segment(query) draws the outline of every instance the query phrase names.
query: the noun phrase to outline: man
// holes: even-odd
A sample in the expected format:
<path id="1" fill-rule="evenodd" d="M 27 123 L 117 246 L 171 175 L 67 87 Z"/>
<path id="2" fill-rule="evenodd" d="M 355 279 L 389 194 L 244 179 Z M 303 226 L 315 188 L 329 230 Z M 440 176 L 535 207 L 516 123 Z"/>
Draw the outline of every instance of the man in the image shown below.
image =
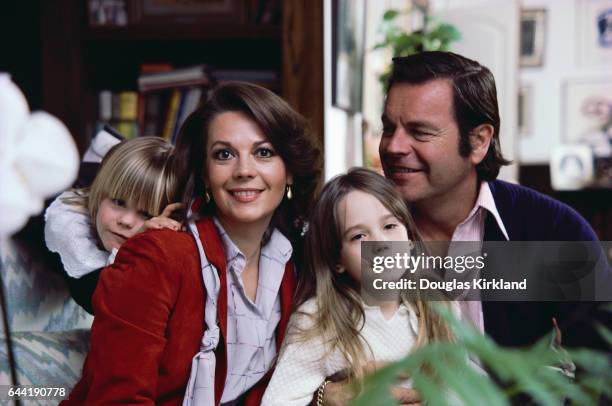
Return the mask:
<path id="1" fill-rule="evenodd" d="M 572 209 L 560 202 L 527 188 L 496 180 L 501 166 L 510 163 L 502 157 L 499 140 L 500 122 L 494 77 L 488 69 L 477 62 L 449 52 L 423 52 L 412 56 L 395 58 L 382 120 L 383 130 L 379 151 L 385 175 L 392 180 L 409 204 L 417 226 L 425 241 L 597 241 L 597 237 L 586 221 Z M 552 318 L 556 318 L 563 333 L 564 345 L 604 348 L 604 341 L 594 332 L 593 323 L 598 316 L 595 303 L 580 303 L 462 302 L 463 309 L 475 325 L 503 346 L 521 346 L 531 344 L 553 329 Z"/>
<path id="2" fill-rule="evenodd" d="M 379 148 L 380 157 L 386 177 L 393 181 L 410 206 L 416 225 L 425 241 L 597 241 L 597 237 L 586 221 L 572 209 L 560 202 L 527 188 L 496 180 L 501 166 L 510 163 L 502 155 L 499 141 L 500 121 L 494 78 L 490 71 L 479 63 L 449 52 L 423 52 L 412 56 L 395 58 L 382 119 L 383 132 Z M 593 328 L 594 319 L 601 317 L 594 303 L 462 302 L 462 310 L 475 326 L 505 347 L 530 345 L 553 330 L 553 317 L 557 319 L 563 334 L 563 345 L 571 346 L 606 347 Z M 343 383 L 329 383 L 324 389 L 325 404 L 345 404 L 347 394 Z M 402 403 L 411 404 L 420 402 L 418 394 L 414 390 L 395 388 L 395 397 Z"/>

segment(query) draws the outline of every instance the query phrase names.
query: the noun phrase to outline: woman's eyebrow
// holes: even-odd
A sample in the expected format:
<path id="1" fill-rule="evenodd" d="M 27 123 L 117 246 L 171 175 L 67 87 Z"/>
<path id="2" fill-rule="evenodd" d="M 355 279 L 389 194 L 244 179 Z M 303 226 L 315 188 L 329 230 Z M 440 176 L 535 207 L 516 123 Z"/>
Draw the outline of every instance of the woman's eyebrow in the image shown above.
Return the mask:
<path id="1" fill-rule="evenodd" d="M 263 141 L 258 141 L 253 143 L 253 147 L 257 147 L 264 144 L 270 144 L 271 146 L 271 142 L 267 140 L 261 140 Z"/>
<path id="2" fill-rule="evenodd" d="M 232 147 L 232 144 L 230 142 L 224 141 L 215 141 L 211 146 L 211 148 L 219 144 L 223 146 Z"/>

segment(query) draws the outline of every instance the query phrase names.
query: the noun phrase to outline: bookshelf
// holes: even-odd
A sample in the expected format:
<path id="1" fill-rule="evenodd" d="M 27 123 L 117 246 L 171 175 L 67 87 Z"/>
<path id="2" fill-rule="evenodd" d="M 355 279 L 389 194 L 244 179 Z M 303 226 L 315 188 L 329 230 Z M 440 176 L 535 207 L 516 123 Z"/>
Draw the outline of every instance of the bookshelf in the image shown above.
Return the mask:
<path id="1" fill-rule="evenodd" d="M 107 26 L 93 26 L 88 23 L 88 2 L 80 0 L 41 1 L 42 83 L 42 108 L 57 116 L 68 126 L 81 152 L 87 148 L 98 113 L 97 100 L 100 90 L 121 91 L 136 90 L 140 66 L 147 63 L 167 63 L 177 67 L 205 64 L 215 69 L 269 70 L 278 72 L 280 94 L 298 111 L 308 118 L 321 141 L 323 136 L 323 0 L 308 1 L 276 0 L 280 8 L 280 22 L 257 24 L 238 18 L 228 21 L 211 21 L 201 22 L 159 19 L 145 25 Z M 248 0 L 234 0 L 245 9 L 254 2 Z"/>

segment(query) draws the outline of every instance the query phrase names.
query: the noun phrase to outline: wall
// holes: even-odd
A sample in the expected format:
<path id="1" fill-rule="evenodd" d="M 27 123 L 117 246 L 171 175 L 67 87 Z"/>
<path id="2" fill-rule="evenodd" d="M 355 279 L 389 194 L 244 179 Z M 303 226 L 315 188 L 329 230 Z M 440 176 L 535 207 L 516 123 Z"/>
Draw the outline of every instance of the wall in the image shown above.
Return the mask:
<path id="1" fill-rule="evenodd" d="M 390 54 L 383 52 L 371 52 L 374 45 L 378 40 L 377 33 L 384 11 L 389 8 L 406 8 L 408 0 L 366 0 L 366 24 L 365 55 L 363 79 L 363 113 L 350 114 L 343 110 L 332 106 L 331 88 L 332 78 L 332 20 L 331 0 L 324 0 L 324 44 L 325 62 L 324 76 L 325 90 L 324 94 L 325 106 L 324 118 L 325 126 L 325 180 L 329 179 L 335 175 L 344 172 L 352 166 L 363 166 L 363 138 L 362 123 L 364 119 L 370 129 L 370 134 L 379 135 L 381 127 L 380 123 L 383 95 L 377 77 L 384 67 L 390 60 Z"/>
<path id="2" fill-rule="evenodd" d="M 519 136 L 519 159 L 521 164 L 549 164 L 551 146 L 562 142 L 564 135 L 564 116 L 563 85 L 567 80 L 571 80 L 611 76 L 611 66 L 590 67 L 581 65 L 579 43 L 579 20 L 582 16 L 580 8 L 581 0 L 522 0 L 522 8 L 543 8 L 547 9 L 544 62 L 542 67 L 521 68 L 519 72 L 521 86 L 532 86 L 532 133 Z"/>

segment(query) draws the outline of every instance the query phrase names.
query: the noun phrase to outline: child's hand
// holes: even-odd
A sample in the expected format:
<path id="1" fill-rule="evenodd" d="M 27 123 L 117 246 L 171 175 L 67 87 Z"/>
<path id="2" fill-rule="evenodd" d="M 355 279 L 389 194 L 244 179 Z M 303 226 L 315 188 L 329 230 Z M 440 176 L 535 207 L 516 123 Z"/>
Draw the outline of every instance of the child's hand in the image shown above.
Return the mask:
<path id="1" fill-rule="evenodd" d="M 181 224 L 177 221 L 170 218 L 171 214 L 176 210 L 180 209 L 184 206 L 180 203 L 172 203 L 167 206 L 159 216 L 151 218 L 144 223 L 139 232 L 145 231 L 149 229 L 156 229 L 167 228 L 172 230 L 177 231 L 181 230 Z"/>

